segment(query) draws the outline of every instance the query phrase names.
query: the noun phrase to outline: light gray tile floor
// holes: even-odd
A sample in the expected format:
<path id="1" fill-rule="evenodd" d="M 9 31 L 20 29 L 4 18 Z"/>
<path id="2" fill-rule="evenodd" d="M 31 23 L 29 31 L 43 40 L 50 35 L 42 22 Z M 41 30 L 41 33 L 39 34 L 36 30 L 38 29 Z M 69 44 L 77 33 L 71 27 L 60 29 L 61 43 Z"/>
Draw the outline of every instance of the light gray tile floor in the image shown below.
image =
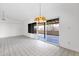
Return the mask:
<path id="1" fill-rule="evenodd" d="M 75 52 L 62 48 L 49 44 L 50 43 L 43 42 L 39 40 L 32 39 L 24 36 L 17 36 L 19 37 L 14 37 L 10 38 L 0 39 L 0 56 L 79 56 L 79 53 Z"/>

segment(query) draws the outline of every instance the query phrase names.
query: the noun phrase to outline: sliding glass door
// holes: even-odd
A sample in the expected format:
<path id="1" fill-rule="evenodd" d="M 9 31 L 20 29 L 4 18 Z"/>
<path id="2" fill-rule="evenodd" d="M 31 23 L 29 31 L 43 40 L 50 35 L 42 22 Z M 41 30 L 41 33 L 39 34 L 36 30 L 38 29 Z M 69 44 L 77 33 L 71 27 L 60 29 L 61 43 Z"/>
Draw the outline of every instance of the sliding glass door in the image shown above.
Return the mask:
<path id="1" fill-rule="evenodd" d="M 32 23 L 28 24 L 28 32 L 32 34 L 35 34 L 35 38 L 39 40 L 45 41 L 52 44 L 57 45 L 59 45 L 59 18 L 55 18 L 57 19 L 52 19 L 45 21 L 47 22 L 36 23 Z"/>
<path id="2" fill-rule="evenodd" d="M 48 20 L 46 22 L 38 23 L 37 26 L 37 30 L 38 34 L 36 35 L 38 35 L 38 39 L 44 41 L 45 41 L 52 44 L 57 45 L 59 45 L 59 18 L 54 19 Z"/>
<path id="3" fill-rule="evenodd" d="M 55 18 L 57 19 L 52 19 L 47 21 L 47 41 L 52 44 L 57 45 L 59 45 L 59 18 Z"/>

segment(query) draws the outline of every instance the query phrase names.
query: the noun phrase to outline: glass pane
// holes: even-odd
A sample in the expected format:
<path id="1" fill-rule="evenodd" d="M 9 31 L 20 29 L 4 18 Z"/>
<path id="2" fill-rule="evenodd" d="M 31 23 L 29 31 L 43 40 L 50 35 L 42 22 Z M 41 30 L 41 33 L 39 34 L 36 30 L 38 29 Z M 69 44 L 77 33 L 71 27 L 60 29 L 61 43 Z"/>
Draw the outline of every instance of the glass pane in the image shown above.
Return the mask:
<path id="1" fill-rule="evenodd" d="M 46 37 L 45 28 L 45 23 L 43 21 L 42 23 L 38 23 L 38 30 L 37 28 L 38 34 L 38 39 L 41 40 L 46 41 Z"/>
<path id="2" fill-rule="evenodd" d="M 59 45 L 59 19 L 58 18 L 56 19 L 48 20 L 47 23 L 47 41 L 52 44 Z"/>

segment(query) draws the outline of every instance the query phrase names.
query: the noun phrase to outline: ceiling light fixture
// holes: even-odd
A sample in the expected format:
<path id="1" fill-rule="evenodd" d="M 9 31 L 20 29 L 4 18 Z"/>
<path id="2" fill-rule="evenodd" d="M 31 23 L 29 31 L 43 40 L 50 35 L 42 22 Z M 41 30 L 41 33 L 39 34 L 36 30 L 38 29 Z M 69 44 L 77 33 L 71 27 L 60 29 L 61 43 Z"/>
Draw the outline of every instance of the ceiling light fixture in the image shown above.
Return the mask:
<path id="1" fill-rule="evenodd" d="M 46 22 L 46 18 L 43 16 L 41 16 L 41 11 L 42 13 L 41 8 L 41 2 L 40 4 L 40 11 L 39 12 L 40 16 L 37 16 L 34 20 L 34 21 L 39 23 Z"/>

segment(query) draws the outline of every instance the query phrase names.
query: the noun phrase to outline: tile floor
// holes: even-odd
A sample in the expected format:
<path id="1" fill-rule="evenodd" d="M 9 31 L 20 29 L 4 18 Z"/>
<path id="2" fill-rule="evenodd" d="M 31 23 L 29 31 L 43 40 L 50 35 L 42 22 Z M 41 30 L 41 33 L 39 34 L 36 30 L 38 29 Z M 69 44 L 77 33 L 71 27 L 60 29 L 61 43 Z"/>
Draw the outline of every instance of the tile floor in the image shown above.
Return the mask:
<path id="1" fill-rule="evenodd" d="M 19 37 L 14 37 L 10 38 L 0 39 L 0 56 L 79 56 L 79 53 L 70 51 L 71 50 L 66 50 L 66 49 L 55 46 L 45 42 L 39 41 L 41 40 L 36 40 L 23 36 L 17 36 Z"/>

